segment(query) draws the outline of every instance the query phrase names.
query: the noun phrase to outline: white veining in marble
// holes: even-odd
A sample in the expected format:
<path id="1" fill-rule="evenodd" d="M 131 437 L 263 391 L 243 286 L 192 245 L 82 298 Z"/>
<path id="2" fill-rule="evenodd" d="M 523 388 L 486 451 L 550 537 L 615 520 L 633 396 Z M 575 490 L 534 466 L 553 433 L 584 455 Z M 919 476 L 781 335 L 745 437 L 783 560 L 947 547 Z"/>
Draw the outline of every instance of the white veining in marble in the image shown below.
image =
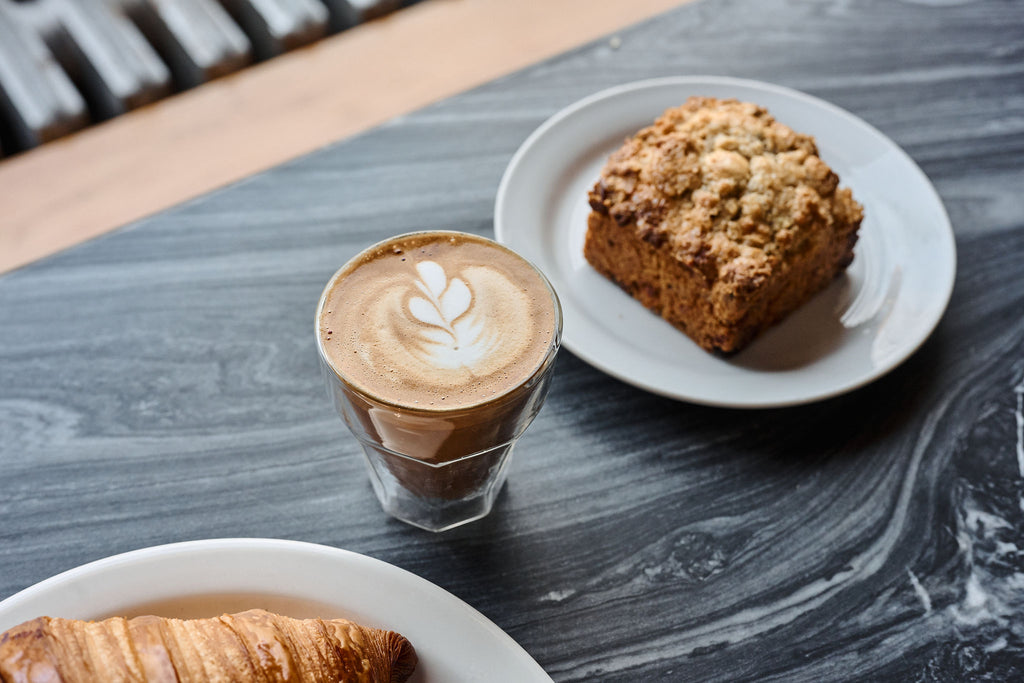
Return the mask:
<path id="1" fill-rule="evenodd" d="M 988 493 L 972 487 L 963 491 L 957 521 L 956 540 L 967 569 L 960 599 L 948 607 L 948 613 L 959 637 L 964 640 L 978 639 L 987 653 L 1003 651 L 1011 640 L 1018 642 L 1024 635 L 1024 574 L 1020 544 L 1024 531 L 1016 510 Z M 1014 444 L 1018 471 L 1007 481 L 998 481 L 991 485 L 1011 486 L 1017 491 L 1018 501 L 1024 501 L 1020 494 L 1024 486 L 1024 446 L 1022 404 L 1024 397 L 1024 376 L 1013 382 Z"/>
<path id="2" fill-rule="evenodd" d="M 931 614 L 932 610 L 932 604 L 931 597 L 927 590 L 923 587 L 917 576 L 908 567 L 907 573 L 914 590 L 921 602 L 926 614 Z"/>
<path id="3" fill-rule="evenodd" d="M 1015 410 L 1016 434 L 1016 454 L 1020 476 L 1024 479 L 1024 375 L 1014 389 L 1016 405 Z M 1024 499 L 1021 504 L 1024 505 Z"/>

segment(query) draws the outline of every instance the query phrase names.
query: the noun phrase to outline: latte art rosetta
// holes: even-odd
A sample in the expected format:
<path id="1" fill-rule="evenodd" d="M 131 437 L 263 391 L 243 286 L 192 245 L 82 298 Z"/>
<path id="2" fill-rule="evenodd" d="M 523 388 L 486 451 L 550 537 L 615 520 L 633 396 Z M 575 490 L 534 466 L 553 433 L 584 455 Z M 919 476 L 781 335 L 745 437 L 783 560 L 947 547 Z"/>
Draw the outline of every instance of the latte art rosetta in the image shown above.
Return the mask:
<path id="1" fill-rule="evenodd" d="M 529 380 L 543 365 L 557 339 L 553 336 L 560 326 L 556 298 L 541 274 L 514 252 L 476 235 L 440 231 L 413 233 L 382 242 L 359 254 L 333 276 L 318 306 L 318 328 L 324 356 L 331 370 L 351 386 L 387 404 L 429 411 L 453 411 L 476 407 L 498 399 Z"/>
<path id="2" fill-rule="evenodd" d="M 440 368 L 451 369 L 462 367 L 472 368 L 496 350 L 499 341 L 494 329 L 487 329 L 486 320 L 478 316 L 472 291 L 463 279 L 456 277 L 449 280 L 442 266 L 432 261 L 425 261 L 415 265 L 418 276 L 414 286 L 423 296 L 410 296 L 407 305 L 409 314 L 421 324 L 409 351 L 423 361 Z"/>

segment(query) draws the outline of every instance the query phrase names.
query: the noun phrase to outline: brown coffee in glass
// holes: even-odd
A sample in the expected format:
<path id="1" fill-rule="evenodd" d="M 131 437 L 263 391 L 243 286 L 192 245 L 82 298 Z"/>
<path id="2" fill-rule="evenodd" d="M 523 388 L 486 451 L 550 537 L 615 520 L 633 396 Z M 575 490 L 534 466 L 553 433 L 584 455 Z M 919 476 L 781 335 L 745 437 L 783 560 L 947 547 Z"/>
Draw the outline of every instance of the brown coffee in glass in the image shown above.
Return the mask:
<path id="1" fill-rule="evenodd" d="M 315 316 L 318 347 L 329 392 L 340 415 L 363 446 L 374 490 L 387 513 L 422 528 L 440 531 L 483 517 L 489 512 L 505 478 L 512 448 L 540 409 L 545 398 L 561 335 L 561 311 L 555 292 L 545 277 L 525 259 L 498 243 L 467 233 L 435 231 L 404 234 L 374 245 L 349 261 L 326 285 Z"/>

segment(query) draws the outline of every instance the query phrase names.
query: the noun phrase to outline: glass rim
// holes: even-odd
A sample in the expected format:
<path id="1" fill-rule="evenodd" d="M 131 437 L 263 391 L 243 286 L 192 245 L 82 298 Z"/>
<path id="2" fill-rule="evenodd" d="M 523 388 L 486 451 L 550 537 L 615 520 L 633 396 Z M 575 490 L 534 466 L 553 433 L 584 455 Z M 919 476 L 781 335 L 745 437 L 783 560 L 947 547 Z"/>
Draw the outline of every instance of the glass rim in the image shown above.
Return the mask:
<path id="1" fill-rule="evenodd" d="M 394 235 L 378 241 L 361 250 L 350 258 L 329 278 L 320 295 L 314 317 L 314 328 L 317 350 L 322 363 L 351 391 L 384 407 L 424 414 L 439 415 L 455 415 L 495 404 L 505 399 L 516 390 L 532 382 L 549 368 L 560 347 L 563 328 L 563 312 L 557 293 L 547 276 L 534 263 L 511 248 L 490 238 L 467 232 L 451 230 L 418 230 Z M 538 276 L 549 292 L 553 306 L 554 322 L 554 333 L 547 350 L 530 373 L 520 382 L 498 395 L 476 404 L 454 408 L 411 405 L 388 400 L 347 378 L 331 361 L 324 349 L 320 331 L 320 321 L 328 294 L 338 280 L 364 255 L 395 241 L 423 235 L 447 235 L 473 238 L 500 249 L 526 263 Z"/>

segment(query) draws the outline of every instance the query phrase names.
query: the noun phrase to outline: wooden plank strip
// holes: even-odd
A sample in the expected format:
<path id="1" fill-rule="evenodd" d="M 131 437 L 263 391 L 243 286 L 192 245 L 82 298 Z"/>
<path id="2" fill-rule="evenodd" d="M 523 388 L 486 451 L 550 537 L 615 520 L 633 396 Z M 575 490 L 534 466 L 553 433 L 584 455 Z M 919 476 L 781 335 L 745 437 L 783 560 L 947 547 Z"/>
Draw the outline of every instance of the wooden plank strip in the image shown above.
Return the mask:
<path id="1" fill-rule="evenodd" d="M 138 110 L 0 163 L 0 272 L 9 270 L 425 105 L 510 72 L 681 4 L 681 0 L 640 0 L 600 3 L 589 0 L 428 0 L 301 49 Z"/>

